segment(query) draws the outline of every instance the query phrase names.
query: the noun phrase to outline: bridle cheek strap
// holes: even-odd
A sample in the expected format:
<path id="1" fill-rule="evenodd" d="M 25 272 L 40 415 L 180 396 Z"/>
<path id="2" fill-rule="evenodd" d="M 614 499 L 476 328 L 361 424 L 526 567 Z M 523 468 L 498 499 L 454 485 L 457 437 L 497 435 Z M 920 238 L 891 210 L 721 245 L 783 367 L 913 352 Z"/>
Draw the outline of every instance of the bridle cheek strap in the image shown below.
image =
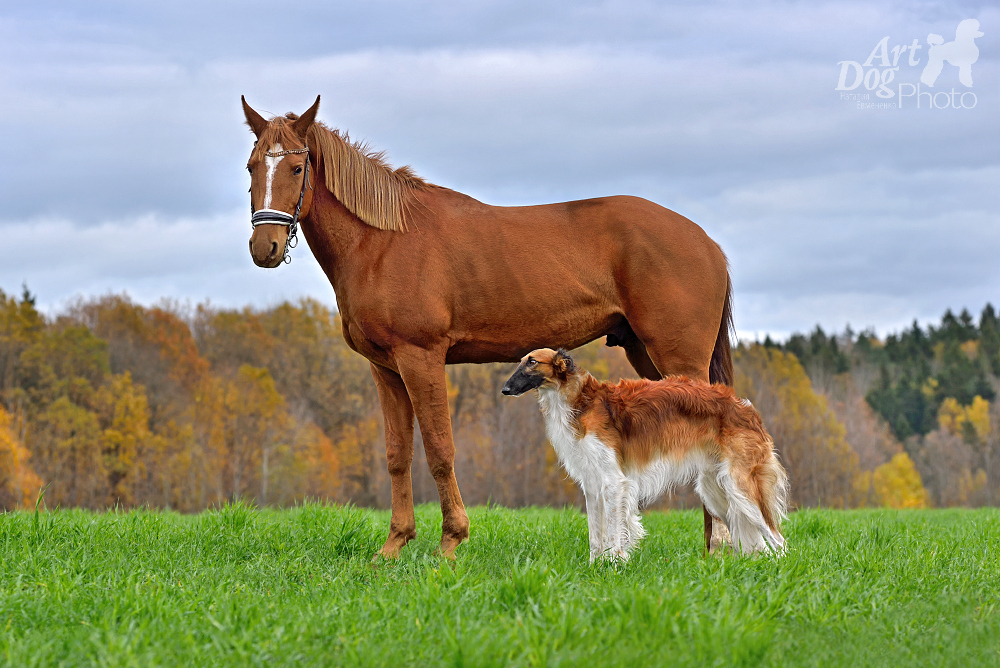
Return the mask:
<path id="1" fill-rule="evenodd" d="M 259 224 L 276 224 L 288 227 L 288 234 L 283 252 L 283 262 L 287 264 L 291 262 L 289 250 L 296 247 L 298 241 L 297 236 L 298 222 L 306 191 L 310 186 L 309 177 L 310 163 L 308 153 L 308 146 L 301 149 L 287 150 L 275 153 L 267 152 L 267 157 L 276 157 L 289 154 L 306 153 L 306 158 L 302 186 L 294 214 L 272 209 L 255 210 L 251 200 L 251 223 L 253 230 Z"/>

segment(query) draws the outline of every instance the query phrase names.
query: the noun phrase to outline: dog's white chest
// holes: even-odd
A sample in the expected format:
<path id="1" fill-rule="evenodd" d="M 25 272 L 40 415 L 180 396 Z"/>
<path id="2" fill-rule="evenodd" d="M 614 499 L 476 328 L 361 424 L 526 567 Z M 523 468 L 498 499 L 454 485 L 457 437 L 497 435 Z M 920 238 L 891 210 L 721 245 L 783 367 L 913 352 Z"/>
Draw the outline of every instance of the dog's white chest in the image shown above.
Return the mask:
<path id="1" fill-rule="evenodd" d="M 622 476 L 614 450 L 591 433 L 578 438 L 573 426 L 573 411 L 559 392 L 542 390 L 539 393 L 539 400 L 546 424 L 546 432 L 561 464 L 572 479 L 583 487 L 585 491 L 600 489 L 609 478 L 617 478 Z"/>

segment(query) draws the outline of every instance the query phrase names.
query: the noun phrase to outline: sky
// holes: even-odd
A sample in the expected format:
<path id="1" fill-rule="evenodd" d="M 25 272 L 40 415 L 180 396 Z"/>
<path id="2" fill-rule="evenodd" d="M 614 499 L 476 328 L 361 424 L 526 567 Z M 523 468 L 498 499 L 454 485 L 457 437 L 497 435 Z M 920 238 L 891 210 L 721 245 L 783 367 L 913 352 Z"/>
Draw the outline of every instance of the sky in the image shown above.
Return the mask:
<path id="1" fill-rule="evenodd" d="M 253 142 L 240 109 L 240 95 L 264 115 L 303 111 L 321 94 L 320 120 L 386 151 L 393 164 L 410 164 L 422 177 L 494 205 L 521 205 L 621 194 L 643 196 L 691 218 L 723 246 L 733 267 L 736 330 L 744 341 L 813 329 L 873 328 L 881 334 L 938 319 L 946 308 L 979 312 L 988 300 L 1000 307 L 1000 10 L 991 2 L 654 2 L 390 1 L 297 3 L 211 2 L 139 3 L 96 1 L 5 3 L 0 8 L 0 130 L 5 140 L 0 169 L 0 231 L 9 250 L 0 266 L 0 290 L 18 295 L 25 283 L 49 314 L 78 298 L 125 292 L 143 305 L 165 299 L 229 307 L 270 305 L 307 296 L 335 305 L 333 291 L 304 243 L 289 264 L 272 271 L 253 266 L 247 247 L 250 231 L 246 161 Z M 972 88 L 959 81 L 959 67 L 946 61 L 932 88 L 919 82 L 929 59 L 930 33 L 950 44 L 962 19 L 980 21 Z"/>

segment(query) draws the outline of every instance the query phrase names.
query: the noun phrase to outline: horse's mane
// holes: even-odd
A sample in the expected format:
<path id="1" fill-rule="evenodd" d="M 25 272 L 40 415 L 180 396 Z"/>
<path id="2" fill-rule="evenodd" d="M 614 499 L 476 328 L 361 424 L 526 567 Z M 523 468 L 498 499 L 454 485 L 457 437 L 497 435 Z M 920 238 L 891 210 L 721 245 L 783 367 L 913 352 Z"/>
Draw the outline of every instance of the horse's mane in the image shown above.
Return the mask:
<path id="1" fill-rule="evenodd" d="M 362 142 L 352 142 L 348 134 L 315 121 L 308 133 L 313 148 L 318 149 L 317 162 L 324 167 L 326 187 L 347 209 L 365 224 L 383 230 L 406 232 L 409 227 L 409 209 L 412 204 L 411 191 L 433 187 L 407 166 L 394 168 L 387 162 L 384 152 L 373 150 Z M 291 113 L 270 120 L 253 151 L 266 151 L 277 142 L 287 146 L 296 146 L 302 142 L 291 127 L 297 115 Z"/>

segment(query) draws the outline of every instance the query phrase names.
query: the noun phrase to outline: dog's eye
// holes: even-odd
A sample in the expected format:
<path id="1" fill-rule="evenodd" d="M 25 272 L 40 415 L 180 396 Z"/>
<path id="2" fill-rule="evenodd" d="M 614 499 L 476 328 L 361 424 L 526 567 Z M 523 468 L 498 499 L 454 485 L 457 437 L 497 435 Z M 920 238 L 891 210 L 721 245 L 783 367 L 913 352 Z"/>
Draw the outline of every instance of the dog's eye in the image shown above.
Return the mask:
<path id="1" fill-rule="evenodd" d="M 531 367 L 537 364 L 537 361 L 533 359 L 529 359 L 527 363 L 527 366 Z"/>

